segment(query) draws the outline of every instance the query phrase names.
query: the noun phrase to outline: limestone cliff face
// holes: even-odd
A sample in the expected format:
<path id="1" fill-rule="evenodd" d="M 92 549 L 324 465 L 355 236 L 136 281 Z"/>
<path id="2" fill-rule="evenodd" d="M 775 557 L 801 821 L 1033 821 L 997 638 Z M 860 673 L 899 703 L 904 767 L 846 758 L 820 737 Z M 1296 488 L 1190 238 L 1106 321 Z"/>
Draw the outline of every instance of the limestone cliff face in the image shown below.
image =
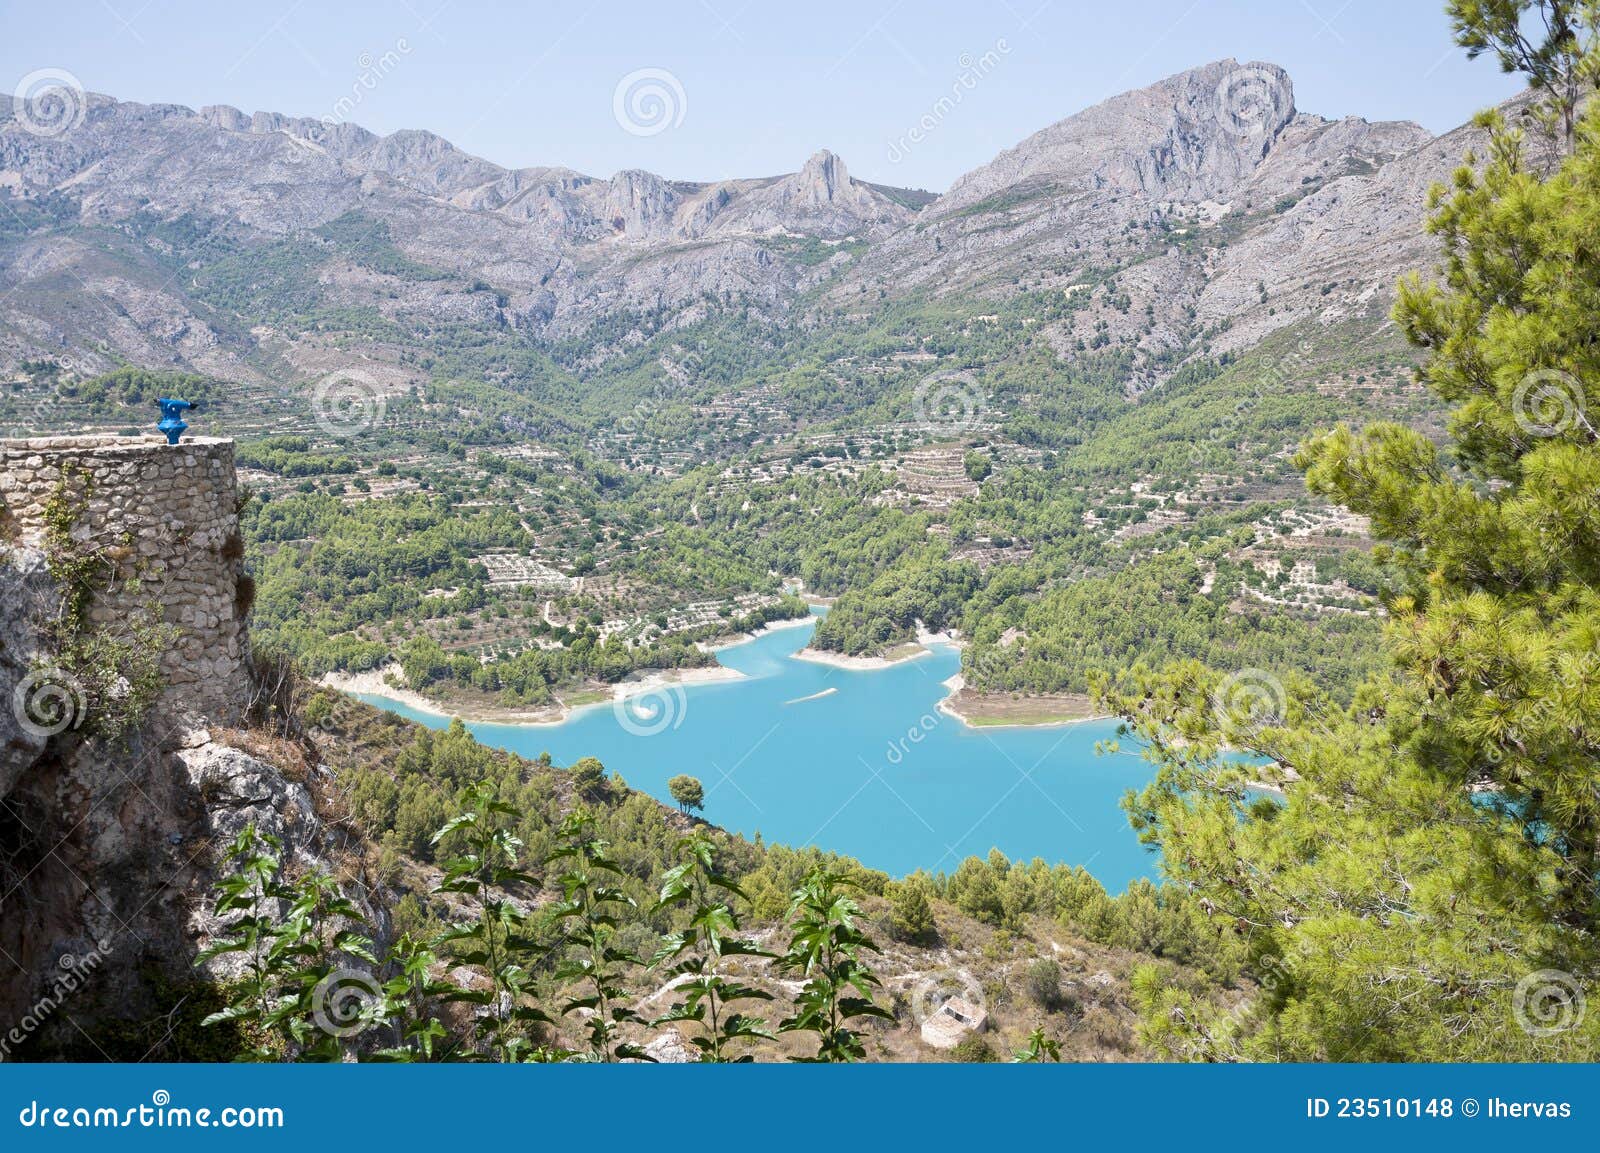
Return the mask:
<path id="1" fill-rule="evenodd" d="M 872 188 L 851 178 L 843 159 L 825 149 L 814 154 L 799 172 L 747 193 L 743 201 L 729 207 L 717 227 L 723 231 L 781 232 L 832 239 L 854 236 L 864 238 L 898 228 L 911 219 L 911 213 Z"/>
<path id="2" fill-rule="evenodd" d="M 197 980 L 193 960 L 218 927 L 205 914 L 221 847 L 249 822 L 280 838 L 296 867 L 328 867 L 339 844 L 317 814 L 311 784 L 322 771 L 291 743 L 238 730 L 254 692 L 238 585 L 237 510 L 231 441 L 197 440 L 176 446 L 141 438 L 62 438 L 0 442 L 0 946 L 6 970 L 0 984 L 0 1020 L 24 1024 L 0 1040 L 0 1057 L 70 1055 L 138 1060 L 149 1050 L 176 1057 L 170 1039 L 144 1029 Z M 152 601 L 162 606 L 172 640 L 161 661 L 164 689 L 138 725 L 114 740 L 93 735 L 98 698 L 75 687 L 71 670 L 53 669 L 51 620 L 60 608 L 56 553 L 43 548 L 42 507 L 64 482 L 83 498 L 71 534 L 73 555 L 102 557 L 85 627 L 115 637 L 129 615 Z"/>
<path id="3" fill-rule="evenodd" d="M 1148 88 L 1122 94 L 1038 132 L 984 166 L 960 178 L 937 204 L 937 215 L 948 215 L 1018 186 L 1057 187 L 1064 193 L 1138 194 L 1154 200 L 1224 200 L 1255 171 L 1295 115 L 1293 86 L 1286 72 L 1278 65 L 1224 60 L 1174 76 Z"/>

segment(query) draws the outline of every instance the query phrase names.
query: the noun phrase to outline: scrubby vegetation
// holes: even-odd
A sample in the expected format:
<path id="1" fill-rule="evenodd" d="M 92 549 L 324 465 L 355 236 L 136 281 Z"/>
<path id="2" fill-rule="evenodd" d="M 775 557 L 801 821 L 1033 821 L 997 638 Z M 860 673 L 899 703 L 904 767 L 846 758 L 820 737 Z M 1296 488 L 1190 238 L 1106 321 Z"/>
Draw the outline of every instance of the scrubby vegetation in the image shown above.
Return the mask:
<path id="1" fill-rule="evenodd" d="M 215 903 L 225 933 L 199 960 L 233 973 L 210 1023 L 248 1060 L 607 1060 L 649 1058 L 650 1041 L 676 1037 L 699 1060 L 934 1058 L 913 1032 L 957 980 L 1008 1023 L 998 1043 L 1030 1061 L 1130 1050 L 1125 978 L 1086 981 L 1084 950 L 1099 950 L 1101 963 L 1126 975 L 1140 959 L 1159 963 L 1188 989 L 1212 990 L 1239 982 L 1238 959 L 1228 941 L 1147 885 L 1113 898 L 1084 871 L 972 858 L 950 876 L 891 879 L 837 855 L 751 843 L 682 816 L 633 791 L 593 760 L 564 769 L 483 747 L 459 723 L 436 733 L 327 693 L 312 693 L 301 711 L 306 730 L 339 775 L 326 812 L 363 837 L 364 870 L 393 902 L 383 933 L 333 875 L 294 868 L 274 842 L 247 828 L 228 848 Z M 1059 935 L 1079 962 L 1069 972 L 1041 942 Z M 996 1059 L 995 1047 L 980 1040 L 984 1052 L 957 1050 L 956 1059 Z"/>

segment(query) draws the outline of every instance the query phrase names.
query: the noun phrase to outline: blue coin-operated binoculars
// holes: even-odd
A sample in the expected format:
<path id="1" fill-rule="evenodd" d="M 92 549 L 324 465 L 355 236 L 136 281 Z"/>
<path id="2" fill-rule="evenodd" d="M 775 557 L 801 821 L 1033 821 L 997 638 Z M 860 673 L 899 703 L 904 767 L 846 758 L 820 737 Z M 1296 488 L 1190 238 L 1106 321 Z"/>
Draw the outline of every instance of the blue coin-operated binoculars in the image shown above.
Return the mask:
<path id="1" fill-rule="evenodd" d="M 168 445 L 178 445 L 180 436 L 188 427 L 182 416 L 183 412 L 194 408 L 195 404 L 179 399 L 158 398 L 157 403 L 162 411 L 162 418 L 156 427 L 166 435 Z"/>

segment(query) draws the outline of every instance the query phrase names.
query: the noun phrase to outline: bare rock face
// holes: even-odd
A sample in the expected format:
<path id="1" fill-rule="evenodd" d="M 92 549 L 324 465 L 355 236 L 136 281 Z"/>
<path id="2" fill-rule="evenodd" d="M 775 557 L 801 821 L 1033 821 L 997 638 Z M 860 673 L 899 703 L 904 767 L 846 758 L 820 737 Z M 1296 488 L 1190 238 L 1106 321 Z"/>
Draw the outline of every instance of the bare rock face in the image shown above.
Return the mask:
<path id="1" fill-rule="evenodd" d="M 602 212 L 604 221 L 615 234 L 637 240 L 658 238 L 672 234 L 675 211 L 680 201 L 678 194 L 659 176 L 640 170 L 627 170 L 619 173 L 607 184 Z"/>
<path id="2" fill-rule="evenodd" d="M 7 894 L 0 906 L 0 944 L 29 976 L 0 983 L 0 1011 L 7 1021 L 36 1020 L 38 1027 L 20 1042 L 28 1056 L 85 1052 L 74 1022 L 99 1038 L 120 1036 L 124 1026 L 160 1016 L 203 977 L 233 976 L 225 963 L 197 970 L 194 959 L 224 928 L 209 911 L 226 843 L 248 823 L 283 840 L 285 860 L 295 869 L 331 869 L 341 849 L 316 815 L 308 788 L 265 759 L 213 740 L 199 718 L 156 718 L 126 746 L 57 737 L 4 795 L 0 828 L 8 852 Z M 99 1055 L 136 1061 L 146 1054 L 123 1049 Z M 60 1016 L 39 1012 L 55 1000 L 63 1004 Z M 68 997 L 60 992 L 64 975 L 73 975 Z"/>
<path id="3" fill-rule="evenodd" d="M 1283 213 L 1237 241 L 1222 253 L 1196 305 L 1198 319 L 1209 324 L 1227 317 L 1232 325 L 1217 343 L 1219 352 L 1249 347 L 1275 329 L 1310 317 L 1332 322 L 1387 299 L 1400 272 L 1432 265 L 1437 249 L 1421 227 L 1430 188 L 1457 167 L 1468 150 L 1482 152 L 1487 137 L 1471 124 L 1436 139 L 1430 139 L 1368 172 L 1356 172 L 1318 186 Z M 1275 307 L 1272 313 L 1257 307 L 1262 290 Z M 1331 283 L 1349 287 L 1325 294 L 1321 287 Z M 1401 143 L 1416 136 L 1401 135 Z"/>
<path id="4" fill-rule="evenodd" d="M 723 231 L 740 228 L 756 232 L 780 231 L 834 239 L 856 234 L 868 234 L 902 226 L 913 214 L 879 192 L 851 178 L 842 159 L 825 149 L 812 156 L 799 172 L 754 191 L 724 216 Z"/>
<path id="5" fill-rule="evenodd" d="M 1174 76 L 1151 87 L 1123 94 L 1038 132 L 987 165 L 960 178 L 937 203 L 935 215 L 944 216 L 1018 186 L 1048 186 L 1067 194 L 1091 192 L 1137 193 L 1154 200 L 1224 200 L 1255 171 L 1294 114 L 1293 87 L 1287 73 L 1277 65 L 1224 60 Z"/>
<path id="6" fill-rule="evenodd" d="M 1383 166 L 1428 144 L 1433 136 L 1412 122 L 1371 123 L 1355 116 L 1332 122 L 1302 113 L 1286 126 L 1238 198 L 1239 206 L 1247 210 L 1270 210 L 1278 200 L 1303 196 L 1309 188 L 1343 176 L 1370 175 Z"/>
<path id="7" fill-rule="evenodd" d="M 665 1064 L 678 1063 L 694 1063 L 700 1060 L 699 1054 L 687 1044 L 675 1030 L 668 1028 L 644 1046 L 645 1052 L 657 1063 Z"/>
<path id="8" fill-rule="evenodd" d="M 459 192 L 480 187 L 497 179 L 504 172 L 499 167 L 461 151 L 439 136 L 425 131 L 403 130 L 373 141 L 369 146 L 347 157 L 365 170 L 381 172 L 410 188 L 430 196 L 448 197 Z"/>
<path id="9" fill-rule="evenodd" d="M 288 779 L 282 769 L 241 750 L 212 740 L 209 731 L 193 727 L 177 735 L 170 765 L 177 788 L 200 799 L 191 824 L 167 834 L 168 843 L 201 842 L 213 847 L 224 846 L 248 826 L 283 843 L 283 857 L 294 869 L 328 870 L 334 851 L 327 831 L 315 813 L 312 795 L 304 783 Z M 187 903 L 189 939 L 204 946 L 224 930 L 205 899 Z M 226 958 L 207 963 L 207 973 L 220 978 L 232 975 Z M 214 872 L 206 871 L 195 876 L 207 886 L 214 880 Z"/>

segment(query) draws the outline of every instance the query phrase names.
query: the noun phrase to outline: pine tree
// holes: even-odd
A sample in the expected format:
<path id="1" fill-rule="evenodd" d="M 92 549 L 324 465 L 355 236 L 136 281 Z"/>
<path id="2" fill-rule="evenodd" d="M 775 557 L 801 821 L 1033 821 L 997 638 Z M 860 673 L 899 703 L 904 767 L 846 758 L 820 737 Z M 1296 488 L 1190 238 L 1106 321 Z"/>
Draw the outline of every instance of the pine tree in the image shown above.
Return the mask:
<path id="1" fill-rule="evenodd" d="M 1559 166 L 1533 163 L 1526 131 L 1492 112 L 1479 118 L 1490 145 L 1432 197 L 1429 227 L 1444 247 L 1439 279 L 1403 282 L 1394 318 L 1427 357 L 1420 378 L 1452 407 L 1447 448 L 1393 423 L 1335 430 L 1306 444 L 1298 458 L 1312 489 L 1367 516 L 1405 582 L 1388 597 L 1393 673 L 1361 689 L 1352 708 L 1338 709 L 1306 687 L 1183 665 L 1108 694 L 1159 767 L 1157 781 L 1127 803 L 1135 828 L 1163 850 L 1167 875 L 1196 896 L 1217 928 L 1245 939 L 1258 996 L 1226 1013 L 1141 972 L 1135 983 L 1148 1041 L 1175 1056 L 1205 1059 L 1553 1059 L 1592 1056 L 1600 1047 L 1600 1013 L 1585 1012 L 1600 969 L 1600 467 L 1600 352 L 1592 319 L 1600 312 L 1600 109 L 1566 124 L 1561 115 L 1533 120 L 1531 132 L 1551 131 Z M 1596 58 L 1590 4 L 1539 5 L 1564 12 L 1551 59 L 1577 76 L 1592 76 Z M 1461 43 L 1489 45 L 1505 33 L 1504 5 L 1453 3 Z M 1558 114 L 1566 92 L 1560 71 L 1530 77 Z M 1263 779 L 1283 787 L 1281 802 L 1252 787 Z M 1269 761 L 1260 769 L 1239 760 L 1239 749 Z"/>

